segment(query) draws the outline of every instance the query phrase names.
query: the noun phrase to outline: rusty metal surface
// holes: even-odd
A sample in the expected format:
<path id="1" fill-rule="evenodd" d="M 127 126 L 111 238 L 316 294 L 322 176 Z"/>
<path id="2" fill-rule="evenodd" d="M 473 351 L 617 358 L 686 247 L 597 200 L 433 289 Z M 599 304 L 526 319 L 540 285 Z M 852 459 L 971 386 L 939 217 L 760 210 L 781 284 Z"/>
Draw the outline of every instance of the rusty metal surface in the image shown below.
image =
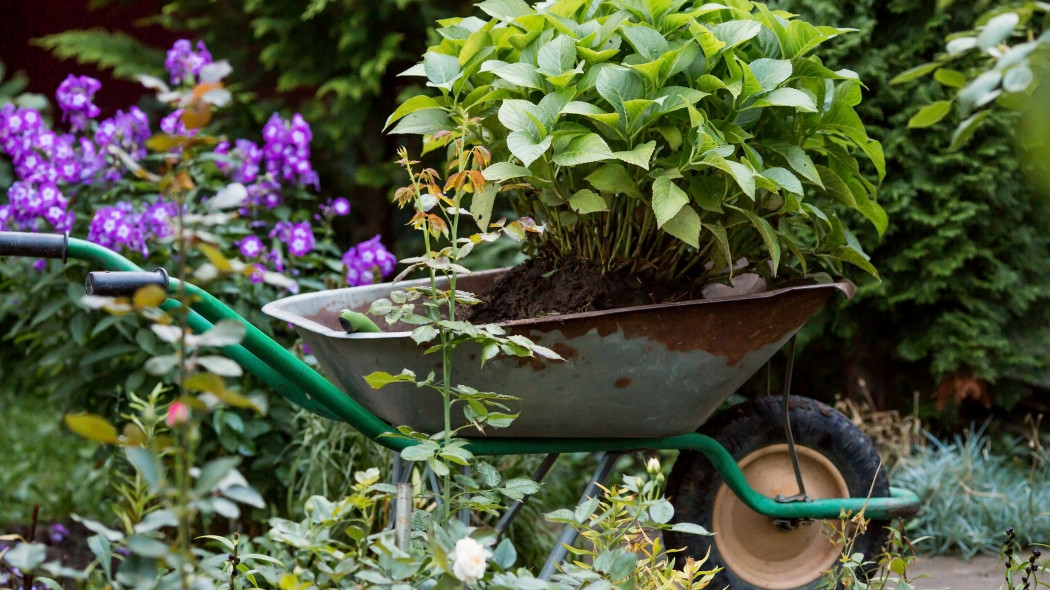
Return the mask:
<path id="1" fill-rule="evenodd" d="M 455 367 L 458 382 L 482 390 L 517 396 L 511 410 L 522 413 L 510 428 L 471 434 L 464 431 L 465 436 L 622 438 L 671 436 L 693 431 L 754 373 L 838 290 L 851 297 L 854 285 L 844 282 L 779 289 L 740 297 L 726 297 L 512 321 L 502 325 L 560 353 L 566 360 L 498 358 L 479 368 L 477 347 L 463 346 L 456 352 Z M 373 391 L 362 377 L 377 370 L 396 374 L 406 367 L 422 377 L 441 368 L 440 356 L 423 354 L 406 331 L 347 335 L 340 328 L 336 317 L 341 308 L 363 309 L 393 288 L 387 284 L 299 295 L 276 301 L 263 308 L 265 313 L 293 324 L 330 379 L 366 408 L 393 425 L 406 425 L 427 433 L 443 429 L 441 397 L 432 390 L 399 383 Z M 459 289 L 475 291 L 493 278 L 495 270 L 462 278 Z M 398 290 L 420 283 L 406 282 L 397 285 Z"/>

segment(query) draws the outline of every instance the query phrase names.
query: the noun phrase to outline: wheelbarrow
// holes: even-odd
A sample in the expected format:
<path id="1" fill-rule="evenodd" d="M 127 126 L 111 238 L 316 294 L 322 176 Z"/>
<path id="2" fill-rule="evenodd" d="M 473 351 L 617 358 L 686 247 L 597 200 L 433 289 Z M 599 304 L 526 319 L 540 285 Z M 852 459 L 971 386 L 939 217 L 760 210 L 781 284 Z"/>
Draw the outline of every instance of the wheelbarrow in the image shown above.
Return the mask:
<path id="1" fill-rule="evenodd" d="M 727 398 L 771 359 L 835 292 L 851 296 L 854 287 L 846 281 L 785 287 L 761 293 L 506 322 L 501 326 L 558 352 L 565 361 L 496 358 L 478 370 L 480 349 L 458 348 L 457 381 L 484 391 L 496 391 L 518 397 L 520 416 L 509 428 L 472 436 L 469 449 L 476 455 L 546 454 L 532 479 L 541 481 L 561 453 L 594 452 L 602 455 L 580 501 L 594 496 L 623 452 L 679 450 L 666 490 L 679 521 L 698 523 L 714 533 L 713 541 L 671 534 L 667 547 L 686 547 L 684 555 L 703 559 L 710 545 L 710 561 L 723 567 L 724 582 L 735 588 L 782 590 L 813 587 L 823 571 L 834 565 L 842 549 L 829 542 L 816 522 L 862 512 L 876 522 L 914 515 L 920 503 L 914 493 L 891 487 L 872 444 L 845 416 L 816 401 L 790 395 L 761 397 L 718 412 Z M 293 325 L 334 384 L 201 288 L 169 278 L 163 271 L 147 272 L 110 249 L 65 235 L 0 232 L 0 255 L 85 260 L 107 271 L 89 273 L 86 290 L 97 295 L 130 295 L 146 284 L 160 284 L 172 294 L 181 288 L 194 299 L 187 323 L 199 334 L 221 320 L 237 320 L 246 326 L 243 343 L 222 348 L 223 352 L 295 404 L 320 415 L 345 422 L 384 447 L 397 451 L 417 443 L 394 430 L 399 424 L 430 432 L 443 429 L 441 401 L 412 386 L 371 389 L 362 377 L 376 370 L 393 371 L 407 368 L 424 375 L 437 365 L 402 330 L 347 334 L 337 321 L 340 309 L 363 310 L 396 287 L 388 284 L 334 290 L 288 297 L 265 306 L 263 312 Z M 576 531 L 567 526 L 539 575 L 547 580 L 565 556 Z M 853 549 L 871 556 L 881 548 L 882 527 L 874 523 Z M 498 275 L 490 271 L 462 277 L 457 288 L 478 291 Z M 521 508 L 521 501 L 510 508 L 496 527 L 503 531 Z M 182 304 L 170 298 L 161 306 L 172 310 Z M 395 479 L 408 472 L 395 464 Z"/>

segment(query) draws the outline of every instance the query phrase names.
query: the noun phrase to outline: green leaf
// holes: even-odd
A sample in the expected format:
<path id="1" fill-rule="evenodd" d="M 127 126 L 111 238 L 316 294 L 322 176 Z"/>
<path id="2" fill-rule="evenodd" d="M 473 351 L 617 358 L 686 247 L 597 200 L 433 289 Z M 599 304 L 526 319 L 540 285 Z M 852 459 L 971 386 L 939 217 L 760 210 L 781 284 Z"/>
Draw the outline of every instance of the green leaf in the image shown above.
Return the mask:
<path id="1" fill-rule="evenodd" d="M 669 522 L 673 516 L 674 512 L 674 509 L 670 502 L 665 499 L 662 499 L 649 508 L 649 515 L 653 522 L 660 524 L 664 524 Z"/>
<path id="2" fill-rule="evenodd" d="M 908 128 L 923 128 L 931 126 L 937 123 L 950 112 L 952 103 L 953 102 L 946 100 L 937 101 L 925 106 L 909 119 L 908 124 Z"/>
<path id="3" fill-rule="evenodd" d="M 477 4 L 477 7 L 487 14 L 496 19 L 509 22 L 519 17 L 531 14 L 535 12 L 529 5 L 522 0 L 486 0 Z"/>
<path id="4" fill-rule="evenodd" d="M 649 165 L 656 146 L 656 141 L 650 141 L 643 144 L 639 145 L 628 151 L 618 151 L 612 154 L 618 159 L 633 164 L 647 170 L 649 169 Z"/>
<path id="5" fill-rule="evenodd" d="M 493 182 L 502 182 L 512 178 L 527 177 L 533 176 L 532 172 L 529 168 L 508 162 L 496 162 L 484 169 L 482 173 L 484 178 L 488 181 Z"/>
<path id="6" fill-rule="evenodd" d="M 576 48 L 574 40 L 566 35 L 560 35 L 550 42 L 543 45 L 540 49 L 537 56 L 538 72 L 547 76 L 557 76 L 574 68 L 576 63 Z"/>
<path id="7" fill-rule="evenodd" d="M 508 538 L 503 538 L 492 553 L 492 562 L 501 569 L 507 570 L 513 566 L 517 558 L 517 553 L 512 541 Z"/>
<path id="8" fill-rule="evenodd" d="M 680 522 L 672 525 L 670 530 L 687 534 L 706 535 L 711 535 L 711 533 L 701 526 L 693 523 L 685 522 Z"/>
<path id="9" fill-rule="evenodd" d="M 652 184 L 653 194 L 652 206 L 659 228 L 677 215 L 689 202 L 689 198 L 685 191 L 676 185 L 670 177 L 665 175 L 657 178 Z"/>
<path id="10" fill-rule="evenodd" d="M 753 169 L 741 163 L 726 159 L 726 163 L 729 167 L 731 174 L 741 189 L 752 201 L 755 197 L 756 188 L 755 173 Z"/>
<path id="11" fill-rule="evenodd" d="M 602 137 L 595 133 L 574 136 L 567 142 L 559 142 L 555 144 L 553 161 L 560 166 L 572 166 L 611 159 L 615 157 Z"/>
<path id="12" fill-rule="evenodd" d="M 909 69 L 899 74 L 890 81 L 891 85 L 901 84 L 915 80 L 922 77 L 931 72 L 939 67 L 940 63 L 927 63 Z"/>
<path id="13" fill-rule="evenodd" d="M 424 71 L 428 80 L 428 85 L 449 90 L 451 90 L 453 84 L 462 74 L 462 69 L 458 57 L 456 56 L 433 52 L 427 52 L 424 56 Z"/>
<path id="14" fill-rule="evenodd" d="M 426 109 L 440 109 L 441 105 L 434 99 L 428 96 L 422 95 L 418 95 L 409 99 L 399 106 L 390 116 L 384 126 L 384 130 L 394 122 L 413 112 Z"/>
<path id="15" fill-rule="evenodd" d="M 1034 75 L 1030 67 L 1026 64 L 1019 64 L 1006 71 L 1002 81 L 1002 87 L 1004 91 L 1009 93 L 1020 92 L 1027 90 L 1034 80 Z"/>
<path id="16" fill-rule="evenodd" d="M 953 132 L 948 150 L 953 151 L 957 150 L 966 144 L 986 117 L 991 113 L 987 110 L 982 110 L 961 122 Z"/>
<path id="17" fill-rule="evenodd" d="M 227 377 L 238 377 L 243 374 L 243 370 L 237 362 L 224 356 L 212 355 L 205 355 L 196 358 L 196 362 L 208 371 L 220 376 Z"/>
<path id="18" fill-rule="evenodd" d="M 669 44 L 660 32 L 645 24 L 631 25 L 624 24 L 620 30 L 634 49 L 644 60 L 649 62 L 660 59 L 663 55 L 669 51 Z"/>
<path id="19" fill-rule="evenodd" d="M 643 198 L 636 182 L 622 165 L 618 163 L 608 163 L 595 170 L 585 178 L 594 188 L 600 191 L 614 194 L 622 193 L 635 198 Z"/>
<path id="20" fill-rule="evenodd" d="M 502 476 L 497 468 L 484 461 L 478 461 L 475 468 L 478 478 L 482 485 L 488 488 L 493 488 L 499 485 L 502 480 Z"/>
<path id="21" fill-rule="evenodd" d="M 863 254 L 849 246 L 845 246 L 837 249 L 834 253 L 834 256 L 843 261 L 851 264 L 867 272 L 876 278 L 880 278 L 877 270 Z"/>
<path id="22" fill-rule="evenodd" d="M 548 133 L 544 121 L 546 115 L 538 106 L 526 100 L 518 99 L 504 100 L 497 113 L 500 123 L 510 131 L 528 133 L 537 137 L 543 137 Z"/>
<path id="23" fill-rule="evenodd" d="M 781 167 L 772 167 L 767 169 L 762 172 L 762 176 L 771 180 L 782 188 L 794 194 L 803 195 L 803 187 L 800 180 L 793 173 L 786 169 Z"/>
<path id="24" fill-rule="evenodd" d="M 401 452 L 401 459 L 408 461 L 426 461 L 432 458 L 437 450 L 436 446 L 424 444 L 419 444 L 406 447 Z"/>
<path id="25" fill-rule="evenodd" d="M 969 114 L 976 108 L 986 104 L 998 96 L 1000 92 L 998 88 L 1002 79 L 1002 73 L 993 70 L 983 72 L 967 85 L 959 91 L 956 97 L 962 114 Z"/>
<path id="26" fill-rule="evenodd" d="M 126 546 L 131 553 L 150 559 L 158 559 L 167 555 L 170 551 L 170 547 L 162 541 L 141 535 L 131 535 L 126 542 Z"/>
<path id="27" fill-rule="evenodd" d="M 3 553 L 3 560 L 10 566 L 26 572 L 30 572 L 39 566 L 46 560 L 47 554 L 47 546 L 41 543 L 23 543 L 17 543 L 17 545 Z"/>
<path id="28" fill-rule="evenodd" d="M 390 132 L 394 134 L 431 134 L 448 128 L 450 120 L 447 113 L 441 109 L 425 109 L 412 112 L 404 116 Z"/>
<path id="29" fill-rule="evenodd" d="M 541 140 L 537 140 L 527 133 L 516 131 L 509 134 L 506 141 L 508 148 L 514 156 L 518 158 L 526 166 L 531 164 L 537 159 L 550 147 L 553 137 L 549 135 Z"/>
<path id="30" fill-rule="evenodd" d="M 663 225 L 662 229 L 671 235 L 691 246 L 695 248 L 699 248 L 699 236 L 702 229 L 701 221 L 699 216 L 691 206 L 687 205 L 680 209 L 675 216 Z"/>
<path id="31" fill-rule="evenodd" d="M 163 470 L 162 466 L 153 452 L 147 449 L 132 447 L 125 447 L 125 454 L 128 461 L 135 469 L 153 491 L 159 491 Z"/>
<path id="32" fill-rule="evenodd" d="M 757 36 L 762 31 L 762 25 L 758 21 L 750 20 L 733 20 L 715 25 L 712 30 L 716 38 L 725 43 L 725 49 L 731 48 L 743 43 Z"/>
<path id="33" fill-rule="evenodd" d="M 482 231 L 488 231 L 495 199 L 499 192 L 499 185 L 494 182 L 488 182 L 482 190 L 475 192 L 471 200 L 470 207 L 470 214 Z"/>
<path id="34" fill-rule="evenodd" d="M 816 106 L 813 97 L 800 90 L 793 88 L 779 88 L 759 97 L 754 106 L 784 106 L 793 107 L 797 110 L 808 112 L 816 112 Z"/>
<path id="35" fill-rule="evenodd" d="M 595 87 L 598 93 L 618 112 L 622 114 L 624 110 L 624 102 L 641 98 L 643 94 L 643 82 L 642 77 L 631 69 L 617 66 L 603 68 L 599 73 L 595 82 Z"/>
<path id="36" fill-rule="evenodd" d="M 536 66 L 531 64 L 522 62 L 508 63 L 497 60 L 489 60 L 482 64 L 481 69 L 482 72 L 491 72 L 500 78 L 517 86 L 534 89 L 542 89 L 542 78 L 537 70 Z"/>
<path id="37" fill-rule="evenodd" d="M 934 77 L 936 81 L 945 86 L 953 88 L 961 88 L 966 84 L 967 80 L 966 76 L 960 72 L 952 69 L 944 68 L 940 68 L 935 72 Z"/>
<path id="38" fill-rule="evenodd" d="M 977 37 L 977 45 L 983 52 L 1005 40 L 1014 30 L 1020 21 L 1020 16 L 1014 12 L 1005 12 L 992 18 L 982 27 L 980 32 Z"/>
<path id="39" fill-rule="evenodd" d="M 781 59 L 760 58 L 748 64 L 755 77 L 764 90 L 769 91 L 778 87 L 790 77 L 793 71 L 791 60 Z"/>
<path id="40" fill-rule="evenodd" d="M 781 255 L 781 249 L 777 232 L 767 220 L 751 211 L 746 209 L 727 205 L 727 207 L 737 210 L 743 214 L 759 232 L 769 254 L 774 277 L 776 276 L 779 266 Z"/>
<path id="41" fill-rule="evenodd" d="M 412 340 L 418 344 L 429 342 L 438 336 L 439 332 L 438 328 L 431 324 L 416 327 L 411 333 Z"/>
<path id="42" fill-rule="evenodd" d="M 116 428 L 104 418 L 100 416 L 92 414 L 81 413 L 79 414 L 67 414 L 64 419 L 68 428 L 80 436 L 87 439 L 107 444 L 119 444 L 119 437 Z"/>
<path id="43" fill-rule="evenodd" d="M 583 189 L 578 191 L 569 198 L 569 206 L 576 212 L 580 214 L 585 214 L 597 212 L 608 211 L 609 209 L 605 199 L 596 193 L 587 189 Z"/>
<path id="44" fill-rule="evenodd" d="M 782 153 L 790 166 L 806 179 L 823 188 L 824 186 L 816 167 L 808 154 L 801 148 L 797 146 L 788 146 Z"/>
<path id="45" fill-rule="evenodd" d="M 715 224 L 704 224 L 703 229 L 709 232 L 715 240 L 715 244 L 722 256 L 724 262 L 731 272 L 733 261 L 732 255 L 726 231 L 720 222 Z"/>
<path id="46" fill-rule="evenodd" d="M 374 389 L 379 389 L 392 383 L 403 382 L 415 382 L 415 374 L 405 368 L 399 375 L 394 375 L 384 372 L 374 372 L 364 377 L 365 381 Z"/>
<path id="47" fill-rule="evenodd" d="M 219 457 L 210 461 L 203 466 L 197 479 L 194 486 L 194 492 L 201 496 L 209 495 L 216 491 L 216 487 L 228 476 L 236 472 L 236 468 L 241 462 L 241 457 L 237 456 L 227 456 L 225 457 Z"/>

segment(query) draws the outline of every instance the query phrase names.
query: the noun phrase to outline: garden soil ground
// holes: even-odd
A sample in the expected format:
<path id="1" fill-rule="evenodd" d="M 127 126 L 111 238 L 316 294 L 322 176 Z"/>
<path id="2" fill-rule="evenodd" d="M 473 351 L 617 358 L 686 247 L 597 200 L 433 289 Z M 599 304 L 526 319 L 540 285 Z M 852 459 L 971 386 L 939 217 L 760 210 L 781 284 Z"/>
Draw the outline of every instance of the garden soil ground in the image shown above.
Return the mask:
<path id="1" fill-rule="evenodd" d="M 915 588 L 919 590 L 936 590 L 940 589 L 959 590 L 995 590 L 1004 585 L 1003 568 L 999 563 L 999 557 L 995 555 L 980 555 L 967 562 L 955 557 L 918 557 L 909 569 L 908 576 L 914 579 L 921 575 L 928 576 L 914 581 Z"/>

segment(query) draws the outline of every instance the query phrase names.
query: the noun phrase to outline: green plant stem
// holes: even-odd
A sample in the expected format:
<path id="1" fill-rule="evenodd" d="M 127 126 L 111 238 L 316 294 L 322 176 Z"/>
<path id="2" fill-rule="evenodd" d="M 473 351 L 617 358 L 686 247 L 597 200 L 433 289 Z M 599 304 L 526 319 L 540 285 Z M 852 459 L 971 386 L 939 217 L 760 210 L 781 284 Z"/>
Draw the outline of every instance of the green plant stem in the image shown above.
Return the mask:
<path id="1" fill-rule="evenodd" d="M 189 470 L 192 463 L 192 445 L 186 424 L 176 425 L 175 432 L 177 446 L 175 457 L 177 531 L 177 550 L 182 560 L 192 560 L 190 532 L 191 512 L 189 508 L 190 494 L 190 477 Z M 181 190 L 176 193 L 175 201 L 177 205 L 177 235 L 179 258 L 177 273 L 179 281 L 176 298 L 183 303 L 177 312 L 181 333 L 178 343 L 178 400 L 187 396 L 186 382 L 188 377 L 186 362 L 187 355 L 186 338 L 188 327 L 187 312 L 190 308 L 190 301 L 185 287 L 187 275 L 187 257 L 189 245 L 184 216 L 185 193 Z M 179 568 L 181 585 L 184 590 L 189 590 L 190 585 L 189 573 L 181 562 Z"/>

